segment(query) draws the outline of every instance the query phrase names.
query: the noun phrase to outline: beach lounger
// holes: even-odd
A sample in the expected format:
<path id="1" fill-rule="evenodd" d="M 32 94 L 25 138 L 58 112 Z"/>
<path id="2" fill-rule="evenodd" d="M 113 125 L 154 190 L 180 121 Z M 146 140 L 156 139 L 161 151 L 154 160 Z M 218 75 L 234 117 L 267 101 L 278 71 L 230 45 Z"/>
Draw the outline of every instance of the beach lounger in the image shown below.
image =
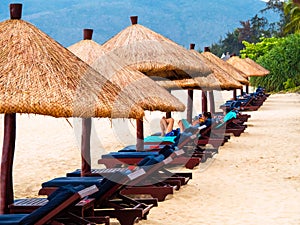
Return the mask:
<path id="1" fill-rule="evenodd" d="M 241 111 L 254 111 L 258 110 L 263 103 L 266 99 L 267 98 L 266 95 L 261 92 L 255 92 L 253 93 L 239 96 L 238 95 L 236 100 L 230 100 L 226 101 L 223 105 L 220 106 L 221 109 L 228 109 L 232 110 L 237 109 Z"/>
<path id="2" fill-rule="evenodd" d="M 101 159 L 97 160 L 99 164 L 103 164 L 108 168 L 116 167 L 120 167 L 126 165 L 137 165 L 141 160 L 147 156 L 152 155 L 150 156 L 155 156 L 159 155 L 159 152 L 151 151 L 152 152 L 146 151 L 141 151 L 131 152 L 133 151 L 128 152 L 124 151 L 125 152 L 111 152 L 107 154 L 101 156 Z M 196 166 L 201 162 L 201 158 L 192 156 L 189 152 L 185 151 L 185 154 L 182 154 L 174 159 L 170 164 L 175 165 L 182 165 L 186 167 L 187 168 L 192 169 Z M 187 145 L 190 142 L 194 143 L 193 142 L 193 141 L 197 136 L 198 135 L 193 135 L 186 133 L 182 133 L 179 140 L 178 147 L 176 148 L 180 149 Z"/>
<path id="3" fill-rule="evenodd" d="M 147 156 L 140 161 L 135 169 L 141 168 L 145 169 L 146 173 L 145 175 L 131 182 L 128 182 L 125 187 L 121 192 L 123 194 L 147 194 L 161 201 L 165 200 L 166 196 L 173 193 L 174 190 L 179 190 L 180 187 L 188 182 L 188 180 L 192 178 L 191 174 L 185 173 L 175 174 L 177 173 L 172 173 L 164 169 L 163 168 L 178 156 L 182 151 L 175 152 L 166 146 L 164 154 L 151 154 Z M 109 168 L 105 169 L 92 170 L 95 172 L 90 176 L 105 176 L 110 175 L 116 172 L 120 172 L 128 170 L 127 168 Z M 80 171 L 77 170 L 77 172 L 67 174 L 67 176 L 80 176 Z M 135 168 L 131 166 L 131 169 Z"/>
<path id="4" fill-rule="evenodd" d="M 236 119 L 231 119 L 229 120 L 221 123 L 216 126 L 212 129 L 212 133 L 216 134 L 216 135 L 220 134 L 223 135 L 225 131 L 226 134 L 233 134 L 235 136 L 240 136 L 242 132 L 243 133 L 247 126 L 245 125 L 241 125 L 234 122 L 235 120 Z"/>
<path id="5" fill-rule="evenodd" d="M 169 172 L 166 168 L 162 167 L 159 169 L 163 172 L 154 176 L 160 181 L 167 182 L 167 183 L 171 180 L 176 180 L 180 181 L 180 186 L 185 184 L 190 180 L 188 179 L 192 179 L 192 173 L 190 172 L 184 172 L 186 173 L 178 172 Z M 91 173 L 86 175 L 87 176 L 104 176 L 104 177 L 111 174 L 115 172 L 122 172 L 127 170 L 129 168 L 125 167 L 109 167 L 111 168 L 99 169 L 91 169 Z M 147 156 L 158 156 L 159 154 L 163 154 L 165 159 L 168 157 L 172 157 L 172 160 L 169 160 L 165 162 L 171 163 L 174 158 L 176 158 L 171 156 L 174 150 L 171 146 L 165 145 L 161 150 L 154 153 L 147 154 Z M 65 175 L 72 177 L 77 177 L 81 176 L 80 172 L 82 170 L 78 169 Z M 141 161 L 136 165 L 140 166 L 144 166 L 142 164 L 143 162 L 146 163 L 145 160 L 142 162 Z M 178 151 L 176 155 L 177 158 L 180 154 L 180 151 Z M 133 167 L 131 166 L 127 166 L 132 169 Z M 136 150 L 132 151 L 136 153 Z"/>
<path id="6" fill-rule="evenodd" d="M 84 218 L 78 215 L 74 214 L 72 210 L 82 199 L 99 191 L 99 189 L 94 185 L 87 187 L 81 185 L 74 187 L 70 185 L 66 185 L 61 187 L 51 194 L 48 199 L 44 199 L 43 204 L 33 208 L 32 204 L 28 205 L 31 199 L 27 199 L 26 208 L 22 207 L 22 202 L 18 207 L 18 199 L 15 204 L 10 205 L 10 210 L 15 214 L 8 214 L 0 215 L 0 224 L 7 225 L 30 225 L 59 224 L 70 224 L 71 221 L 78 224 L 83 224 L 102 223 L 109 224 L 109 217 L 104 217 L 98 218 L 88 217 Z M 24 214 L 19 214 L 24 209 L 23 213 Z M 26 215 L 24 212 L 28 212 Z M 20 200 L 24 202 L 24 200 Z"/>
<path id="7" fill-rule="evenodd" d="M 191 159 L 186 166 L 188 168 L 194 168 L 194 164 L 197 160 L 192 159 L 197 157 L 201 159 L 201 161 L 205 161 L 207 158 L 212 156 L 212 152 L 217 152 L 219 146 L 224 144 L 230 136 L 226 137 L 215 137 L 203 136 L 198 144 L 194 142 L 186 143 L 185 150 Z M 168 144 L 174 147 L 178 145 L 181 135 L 179 132 L 178 135 L 174 136 L 160 137 L 161 133 L 159 132 L 147 137 L 144 146 L 143 152 L 154 151 L 159 151 Z M 118 151 L 119 152 L 140 152 L 136 147 L 136 145 L 129 145 Z M 189 135 L 201 134 L 202 130 L 201 129 L 200 133 L 198 129 L 188 128 L 189 129 L 183 133 L 192 133 Z M 207 149 L 203 147 L 210 143 L 214 148 Z M 178 158 L 174 163 L 179 163 Z M 165 141 L 170 142 L 166 144 Z M 207 129 L 202 129 L 205 130 Z"/>
<path id="8" fill-rule="evenodd" d="M 137 201 L 121 194 L 120 191 L 125 187 L 128 182 L 133 180 L 145 173 L 145 171 L 141 169 L 142 170 L 136 170 L 132 173 L 129 169 L 125 172 L 120 173 L 115 173 L 110 176 L 105 177 L 63 177 L 55 178 L 49 181 L 42 184 L 42 188 L 40 189 L 39 194 L 44 195 L 48 195 L 50 194 L 59 187 L 66 184 L 70 184 L 75 186 L 79 184 L 86 186 L 93 184 L 99 186 L 99 191 L 92 195 L 91 197 L 95 199 L 94 202 L 94 209 L 93 214 L 95 218 L 99 217 L 108 216 L 111 218 L 117 218 L 121 225 L 133 225 L 136 220 L 141 219 L 146 219 L 148 214 L 150 210 L 153 206 L 157 206 L 157 199 L 144 199 Z"/>

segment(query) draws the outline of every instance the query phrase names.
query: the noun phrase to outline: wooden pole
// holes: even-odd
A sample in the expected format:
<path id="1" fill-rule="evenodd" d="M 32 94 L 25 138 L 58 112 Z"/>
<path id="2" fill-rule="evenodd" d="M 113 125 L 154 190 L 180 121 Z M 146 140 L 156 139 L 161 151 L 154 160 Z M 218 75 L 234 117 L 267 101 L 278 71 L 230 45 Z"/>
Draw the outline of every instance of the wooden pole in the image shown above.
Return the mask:
<path id="1" fill-rule="evenodd" d="M 9 213 L 8 205 L 12 204 L 14 200 L 13 185 L 13 162 L 15 149 L 16 131 L 16 114 L 5 114 L 4 119 L 4 134 L 2 154 L 1 169 L 1 183 L 0 188 L 1 192 L 0 205 L 0 214 L 4 214 Z"/>
<path id="2" fill-rule="evenodd" d="M 209 95 L 210 109 L 211 114 L 214 114 L 215 112 L 215 106 L 214 95 L 213 91 L 209 91 Z"/>
<path id="3" fill-rule="evenodd" d="M 207 104 L 207 91 L 203 91 L 202 89 L 202 112 L 207 112 L 208 109 Z"/>
<path id="4" fill-rule="evenodd" d="M 233 91 L 233 100 L 237 100 L 237 92 L 235 88 Z"/>
<path id="5" fill-rule="evenodd" d="M 171 118 L 172 117 L 171 112 L 166 112 L 166 118 Z"/>
<path id="6" fill-rule="evenodd" d="M 166 118 L 171 118 L 172 117 L 171 112 L 166 112 Z M 171 94 L 171 90 L 169 90 L 170 95 Z"/>
<path id="7" fill-rule="evenodd" d="M 81 147 L 81 156 L 82 160 L 81 171 L 81 176 L 88 176 L 91 172 L 91 154 L 90 145 L 91 133 L 91 129 L 92 123 L 91 118 L 83 118 L 82 121 L 82 128 Z"/>
<path id="8" fill-rule="evenodd" d="M 188 90 L 188 94 L 187 105 L 187 119 L 189 123 L 192 123 L 192 119 L 193 103 L 193 90 Z"/>
<path id="9" fill-rule="evenodd" d="M 246 94 L 249 94 L 249 85 L 246 85 Z M 249 80 L 248 77 L 247 79 Z"/>
<path id="10" fill-rule="evenodd" d="M 139 119 L 136 120 L 137 130 L 136 129 L 137 133 L 137 142 L 136 147 L 137 151 L 143 151 L 144 149 L 144 134 L 143 121 Z"/>
<path id="11" fill-rule="evenodd" d="M 187 121 L 190 123 L 192 123 L 192 119 L 193 107 L 193 94 L 194 94 L 192 89 L 190 90 L 188 90 L 187 108 Z M 194 43 L 190 43 L 190 50 L 194 50 L 195 46 L 195 44 Z"/>

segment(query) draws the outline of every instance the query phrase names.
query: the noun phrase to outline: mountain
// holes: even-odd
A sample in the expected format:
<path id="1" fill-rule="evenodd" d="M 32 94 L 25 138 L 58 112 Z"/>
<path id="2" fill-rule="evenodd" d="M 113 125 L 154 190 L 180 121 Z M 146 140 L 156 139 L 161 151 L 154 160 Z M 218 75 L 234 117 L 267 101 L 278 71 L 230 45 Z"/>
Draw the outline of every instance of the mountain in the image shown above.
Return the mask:
<path id="1" fill-rule="evenodd" d="M 196 49 L 201 49 L 216 42 L 227 33 L 240 26 L 239 21 L 245 21 L 252 18 L 255 14 L 262 15 L 258 12 L 265 7 L 266 3 L 260 0 L 162 0 L 114 0 L 110 1 L 100 0 L 49 0 L 45 1 L 41 0 L 19 0 L 18 3 L 23 3 L 23 10 L 22 19 L 30 22 L 53 38 L 64 46 L 67 47 L 81 40 L 82 38 L 82 31 L 85 27 L 94 29 L 93 39 L 98 43 L 102 44 L 120 31 L 130 25 L 130 16 L 135 15 L 139 16 L 139 24 L 143 25 L 167 37 L 181 45 L 187 47 L 192 43 L 196 43 Z M 1 0 L 0 5 L 0 21 L 9 19 L 9 3 L 15 3 L 15 1 L 7 0 Z M 266 16 L 270 20 L 276 19 L 276 15 L 270 14 Z"/>

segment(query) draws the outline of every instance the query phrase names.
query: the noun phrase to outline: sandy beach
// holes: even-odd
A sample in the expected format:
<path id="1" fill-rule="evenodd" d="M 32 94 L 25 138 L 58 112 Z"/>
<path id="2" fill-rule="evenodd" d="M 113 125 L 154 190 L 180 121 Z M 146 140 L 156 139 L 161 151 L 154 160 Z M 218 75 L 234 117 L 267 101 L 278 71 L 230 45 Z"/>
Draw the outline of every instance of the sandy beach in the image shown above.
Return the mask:
<path id="1" fill-rule="evenodd" d="M 220 147 L 218 154 L 192 170 L 194 178 L 185 186 L 151 210 L 147 220 L 137 223 L 143 225 L 175 225 L 183 224 L 188 225 L 201 224 L 212 225 L 217 224 L 236 225 L 265 225 L 300 224 L 300 108 L 300 94 L 274 94 L 269 97 L 258 111 L 246 112 L 252 116 L 247 123 L 248 127 L 240 137 L 232 137 L 224 146 Z M 53 118 L 48 116 L 28 115 L 17 115 L 17 134 L 14 167 L 14 193 L 16 198 L 36 196 L 42 182 L 58 176 L 65 176 L 65 173 L 80 168 L 81 162 L 78 142 L 80 138 L 80 120 L 76 119 Z M 126 145 L 135 143 L 135 120 L 125 120 L 93 119 L 92 146 L 92 167 L 101 168 L 97 161 L 101 154 L 119 149 Z M 145 124 L 145 136 L 160 130 L 158 121 L 162 113 L 147 113 Z M 230 97 L 230 93 L 224 93 L 215 105 L 219 105 Z M 174 113 L 174 119 L 184 118 L 184 113 Z M 1 125 L 0 134 L 3 139 L 3 125 Z M 195 111 L 200 111 L 199 104 L 195 106 Z"/>

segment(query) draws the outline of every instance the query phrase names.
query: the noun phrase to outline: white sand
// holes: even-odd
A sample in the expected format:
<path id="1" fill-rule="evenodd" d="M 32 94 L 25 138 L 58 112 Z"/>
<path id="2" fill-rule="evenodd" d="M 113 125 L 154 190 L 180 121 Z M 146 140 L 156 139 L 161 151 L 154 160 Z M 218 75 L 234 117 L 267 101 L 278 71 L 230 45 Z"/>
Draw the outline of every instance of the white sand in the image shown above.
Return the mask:
<path id="1" fill-rule="evenodd" d="M 248 113 L 252 116 L 249 120 L 247 130 L 239 137 L 231 137 L 230 141 L 220 148 L 219 154 L 211 160 L 193 171 L 194 179 L 168 200 L 160 203 L 158 208 L 152 209 L 148 221 L 142 221 L 141 224 L 169 224 L 175 225 L 183 224 L 187 225 L 202 224 L 211 225 L 215 224 L 242 225 L 248 224 L 265 225 L 300 224 L 300 132 L 300 95 L 291 94 L 272 95 L 258 111 Z"/>
<path id="2" fill-rule="evenodd" d="M 218 154 L 212 159 L 192 170 L 194 178 L 172 196 L 168 197 L 166 201 L 159 203 L 159 207 L 152 209 L 146 221 L 140 221 L 139 224 L 157 224 L 174 225 L 205 224 L 209 225 L 218 224 L 244 224 L 248 225 L 259 224 L 267 225 L 274 224 L 300 224 L 300 160 L 299 156 L 300 144 L 300 94 L 277 94 L 269 97 L 262 107 L 257 111 L 248 113 L 252 116 L 248 122 L 248 129 L 239 137 L 231 137 L 228 143 L 221 147 Z M 14 168 L 14 188 L 15 198 L 36 196 L 42 182 L 58 176 L 64 176 L 66 172 L 79 168 L 81 164 L 79 149 L 76 136 L 80 136 L 78 125 L 79 121 L 69 120 L 73 125 L 73 129 L 65 119 L 58 119 L 44 116 L 26 115 L 17 115 L 17 135 Z M 97 164 L 97 160 L 102 153 L 120 149 L 124 145 L 135 143 L 135 121 L 128 122 L 121 120 L 111 122 L 107 119 L 93 119 L 92 154 L 93 158 L 92 167 L 102 167 Z M 145 122 L 145 135 L 158 131 L 158 121 L 163 113 L 147 113 L 147 122 Z M 218 98 L 216 105 L 219 105 L 232 94 L 227 92 Z M 176 119 L 185 117 L 183 113 L 173 113 Z M 197 112 L 199 112 L 200 102 L 194 104 Z M 2 139 L 3 133 L 3 125 L 1 125 L 0 134 Z M 185 96 L 180 93 L 179 95 L 185 103 Z"/>

